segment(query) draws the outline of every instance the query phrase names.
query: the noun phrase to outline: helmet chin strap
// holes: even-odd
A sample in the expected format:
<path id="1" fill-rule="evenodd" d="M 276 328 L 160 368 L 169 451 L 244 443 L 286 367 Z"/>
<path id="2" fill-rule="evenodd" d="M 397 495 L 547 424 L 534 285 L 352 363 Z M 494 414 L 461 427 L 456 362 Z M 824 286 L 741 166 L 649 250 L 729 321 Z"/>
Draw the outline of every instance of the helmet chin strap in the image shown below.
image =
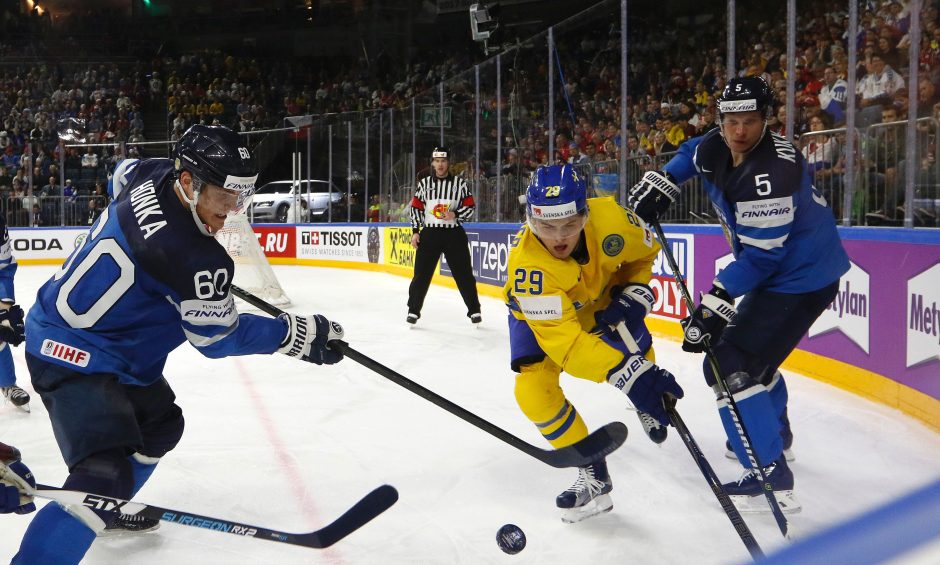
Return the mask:
<path id="1" fill-rule="evenodd" d="M 214 234 L 210 231 L 208 226 L 199 218 L 197 211 L 197 206 L 199 197 L 201 190 L 195 186 L 195 179 L 193 179 L 193 197 L 191 200 L 187 195 L 178 178 L 175 183 L 175 188 L 178 192 L 183 200 L 187 203 L 196 225 L 200 232 L 204 235 L 212 237 Z"/>

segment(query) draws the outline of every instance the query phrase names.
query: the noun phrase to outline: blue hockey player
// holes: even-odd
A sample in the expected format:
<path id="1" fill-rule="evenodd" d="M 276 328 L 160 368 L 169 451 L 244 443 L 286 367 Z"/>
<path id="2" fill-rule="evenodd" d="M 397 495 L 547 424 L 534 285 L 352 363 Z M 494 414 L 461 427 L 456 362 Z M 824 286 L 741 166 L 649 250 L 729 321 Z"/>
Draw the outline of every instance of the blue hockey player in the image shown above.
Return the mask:
<path id="1" fill-rule="evenodd" d="M 11 252 L 11 242 L 5 219 L 0 213 L 0 309 L 8 327 L 12 324 L 22 327 L 24 314 L 20 306 L 15 304 L 14 283 L 14 278 L 17 268 L 17 263 Z M 22 330 L 17 337 L 13 332 L 6 336 L 0 336 L 4 340 L 0 345 L 0 394 L 14 406 L 29 413 L 30 396 L 26 391 L 16 384 L 16 379 L 12 354 L 10 350 L 10 345 L 17 346 L 23 341 Z"/>
<path id="2" fill-rule="evenodd" d="M 788 140 L 767 130 L 775 94 L 761 77 L 731 78 L 718 101 L 720 127 L 684 143 L 662 171 L 649 171 L 630 192 L 630 205 L 647 222 L 657 221 L 679 194 L 678 185 L 695 176 L 700 176 L 730 241 L 735 260 L 720 272 L 689 318 L 684 320 L 684 351 L 701 352 L 709 342 L 739 410 L 757 459 L 772 486 L 784 513 L 801 509 L 793 493 L 794 479 L 783 452 L 785 440 L 790 440 L 785 381 L 777 369 L 836 295 L 840 278 L 850 267 L 827 202 L 814 186 L 802 156 Z M 730 416 L 727 400 L 719 394 L 718 408 L 730 445 L 745 469 L 743 478 L 723 486 L 743 511 L 770 509 L 763 500 L 759 473 L 752 471 L 742 442 Z M 711 364 L 706 360 L 704 367 L 706 382 L 718 391 Z"/>
<path id="3" fill-rule="evenodd" d="M 186 341 L 208 358 L 278 352 L 317 364 L 338 362 L 343 355 L 327 344 L 344 336 L 342 327 L 320 315 L 300 316 L 285 314 L 278 319 L 238 313 L 230 291 L 234 262 L 212 235 L 223 227 L 227 214 L 238 210 L 253 193 L 258 172 L 251 154 L 238 135 L 225 127 L 194 125 L 181 138 L 175 148 L 175 159 L 126 160 L 116 166 L 111 185 L 113 201 L 94 223 L 86 240 L 40 290 L 27 318 L 26 360 L 34 388 L 49 412 L 55 437 L 70 472 L 62 487 L 130 500 L 152 474 L 160 458 L 175 447 L 183 432 L 184 416 L 163 373 L 168 354 Z M 13 564 L 78 564 L 98 534 L 116 530 L 144 531 L 155 528 L 158 522 L 134 516 L 50 503 L 37 513 L 28 528 Z"/>

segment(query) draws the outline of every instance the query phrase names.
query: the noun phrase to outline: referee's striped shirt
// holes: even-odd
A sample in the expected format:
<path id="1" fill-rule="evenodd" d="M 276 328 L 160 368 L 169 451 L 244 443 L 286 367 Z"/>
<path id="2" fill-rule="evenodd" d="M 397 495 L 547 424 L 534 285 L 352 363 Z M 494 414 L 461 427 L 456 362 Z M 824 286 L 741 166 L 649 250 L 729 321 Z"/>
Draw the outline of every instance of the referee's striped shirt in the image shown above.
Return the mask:
<path id="1" fill-rule="evenodd" d="M 471 219 L 475 205 L 474 199 L 470 192 L 465 179 L 450 174 L 441 179 L 432 173 L 419 181 L 417 189 L 411 203 L 411 222 L 414 233 L 425 227 L 436 227 L 451 228 L 456 227 Z M 452 220 L 447 220 L 443 217 L 448 210 L 454 211 L 456 218 Z"/>

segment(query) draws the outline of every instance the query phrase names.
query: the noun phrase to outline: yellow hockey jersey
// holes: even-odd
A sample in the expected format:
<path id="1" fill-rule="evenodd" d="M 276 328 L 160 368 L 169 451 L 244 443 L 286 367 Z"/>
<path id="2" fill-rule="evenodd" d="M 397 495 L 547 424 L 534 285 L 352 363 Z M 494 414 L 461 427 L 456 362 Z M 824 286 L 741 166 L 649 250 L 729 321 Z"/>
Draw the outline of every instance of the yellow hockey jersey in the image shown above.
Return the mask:
<path id="1" fill-rule="evenodd" d="M 613 286 L 633 283 L 648 284 L 652 276 L 652 265 L 660 246 L 644 223 L 631 211 L 624 209 L 611 198 L 589 198 L 589 217 L 584 229 L 587 260 L 583 265 L 571 257 L 560 259 L 554 257 L 525 224 L 518 232 L 508 259 L 508 279 L 503 291 L 504 299 L 516 319 L 526 321 L 541 348 L 549 358 L 573 376 L 599 382 L 605 379 L 608 371 L 622 360 L 623 354 L 589 332 L 595 325 L 594 313 L 610 304 L 609 292 Z"/>

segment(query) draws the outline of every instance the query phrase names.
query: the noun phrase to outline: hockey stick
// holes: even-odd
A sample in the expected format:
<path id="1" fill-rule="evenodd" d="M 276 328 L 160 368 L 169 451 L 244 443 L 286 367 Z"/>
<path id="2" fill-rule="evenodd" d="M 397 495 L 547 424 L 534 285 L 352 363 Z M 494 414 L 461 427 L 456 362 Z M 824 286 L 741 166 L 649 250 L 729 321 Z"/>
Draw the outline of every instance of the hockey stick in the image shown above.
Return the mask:
<path id="1" fill-rule="evenodd" d="M 721 483 L 682 419 L 676 409 L 676 399 L 668 395 L 664 395 L 664 404 L 671 423 L 676 430 L 704 476 L 706 480 L 745 546 L 754 560 L 764 557 L 763 552 L 740 513 L 724 490 Z M 638 344 L 622 322 L 617 325 L 616 329 L 629 351 L 636 353 L 640 353 Z"/>
<path id="2" fill-rule="evenodd" d="M 566 447 L 550 450 L 540 449 L 524 441 L 484 419 L 444 398 L 352 348 L 345 341 L 332 342 L 343 354 L 369 369 L 438 406 L 521 451 L 553 467 L 560 468 L 585 466 L 606 456 L 621 446 L 627 438 L 627 428 L 622 422 L 612 422 L 600 428 L 581 441 Z M 230 288 L 233 294 L 270 315 L 277 316 L 285 312 L 279 308 L 274 306 L 233 284 Z"/>
<path id="3" fill-rule="evenodd" d="M 398 499 L 398 491 L 390 485 L 382 485 L 368 494 L 338 518 L 321 529 L 306 533 L 292 533 L 269 529 L 224 519 L 206 516 L 157 506 L 79 491 L 66 490 L 37 483 L 35 488 L 22 489 L 27 495 L 52 500 L 64 505 L 83 505 L 93 509 L 140 516 L 182 525 L 207 529 L 220 532 L 319 549 L 329 547 L 363 526 L 393 505 Z M 9 471 L 7 465 L 0 461 L 0 478 L 4 478 Z"/>
<path id="4" fill-rule="evenodd" d="M 729 387 L 720 369 L 718 361 L 710 344 L 706 339 L 704 343 L 704 350 L 718 384 L 722 398 L 727 401 L 731 418 L 744 446 L 752 471 L 756 472 L 760 479 L 762 489 L 779 528 L 783 536 L 789 540 L 787 521 L 774 494 L 773 490 L 763 469 L 757 461 L 749 434 L 743 424 L 743 420 Z M 657 220 L 651 223 L 656 233 L 684 300 L 690 313 L 696 309 L 683 276 L 679 270 L 678 266 L 661 226 Z"/>
<path id="5" fill-rule="evenodd" d="M 737 533 L 755 561 L 764 557 L 763 551 L 749 529 L 740 513 L 724 490 L 722 484 L 675 408 L 675 399 L 665 399 L 666 410 L 672 424 L 703 474 L 708 484 L 718 500 L 721 507 L 729 519 Z"/>

